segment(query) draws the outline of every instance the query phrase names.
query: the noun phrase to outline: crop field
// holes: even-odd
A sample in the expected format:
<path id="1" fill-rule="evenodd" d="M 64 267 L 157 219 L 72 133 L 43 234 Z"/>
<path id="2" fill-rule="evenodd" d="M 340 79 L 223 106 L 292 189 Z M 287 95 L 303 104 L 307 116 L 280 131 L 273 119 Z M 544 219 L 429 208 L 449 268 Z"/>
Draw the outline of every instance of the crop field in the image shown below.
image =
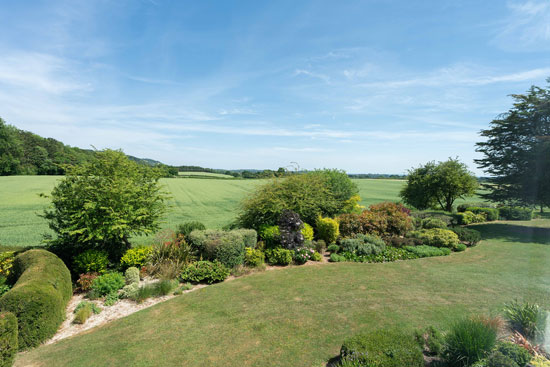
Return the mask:
<path id="1" fill-rule="evenodd" d="M 285 268 L 255 274 L 207 287 L 162 303 L 106 325 L 51 345 L 47 345 L 19 355 L 15 366 L 101 367 L 106 366 L 290 366 L 326 366 L 327 361 L 337 355 L 343 340 L 354 333 L 381 328 L 399 328 L 410 330 L 431 325 L 445 329 L 458 318 L 474 314 L 500 314 L 504 303 L 518 298 L 533 301 L 546 308 L 550 305 L 548 297 L 550 290 L 550 219 L 538 219 L 530 222 L 502 222 L 477 225 L 484 239 L 478 246 L 449 256 L 379 264 L 337 263 Z"/>
<path id="2" fill-rule="evenodd" d="M 163 228 L 174 228 L 180 223 L 191 220 L 197 220 L 203 222 L 208 228 L 219 228 L 233 221 L 238 213 L 239 205 L 243 198 L 257 186 L 267 181 L 265 180 L 238 180 L 216 179 L 171 178 L 162 180 L 165 190 L 170 193 L 169 209 L 163 223 Z M 58 176 L 9 176 L 0 178 L 0 245 L 7 246 L 21 246 L 40 245 L 44 233 L 50 233 L 46 221 L 38 215 L 49 205 L 49 199 L 38 196 L 42 193 L 49 194 L 59 178 Z M 354 182 L 358 185 L 362 199 L 361 205 L 365 206 L 384 201 L 399 201 L 398 193 L 406 181 L 396 180 L 355 179 Z M 142 237 L 134 239 L 134 243 L 145 243 L 151 239 Z M 478 197 L 472 197 L 469 201 L 479 201 Z"/>
<path id="3" fill-rule="evenodd" d="M 228 175 L 219 173 L 203 172 L 194 172 L 188 171 L 190 172 L 179 172 L 178 175 L 179 177 L 183 177 L 204 178 L 217 178 L 236 179 L 232 176 Z"/>

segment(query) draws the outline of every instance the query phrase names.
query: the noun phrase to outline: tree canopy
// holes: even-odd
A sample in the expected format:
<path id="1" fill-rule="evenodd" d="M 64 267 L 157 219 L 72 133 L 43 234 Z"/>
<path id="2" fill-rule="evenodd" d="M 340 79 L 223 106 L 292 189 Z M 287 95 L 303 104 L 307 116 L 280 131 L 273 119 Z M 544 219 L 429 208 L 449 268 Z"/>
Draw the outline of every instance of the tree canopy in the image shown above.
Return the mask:
<path id="1" fill-rule="evenodd" d="M 58 236 L 52 243 L 54 249 L 63 249 L 65 254 L 76 253 L 89 248 L 105 249 L 113 258 L 119 257 L 125 249 L 130 248 L 129 237 L 134 235 L 149 234 L 159 229 L 159 221 L 165 210 L 164 202 L 166 198 L 158 183 L 161 174 L 158 169 L 143 166 L 131 161 L 121 151 L 106 150 L 97 152 L 93 161 L 81 165 L 69 167 L 65 176 L 51 192 L 52 207 L 44 212 L 44 216 L 49 222 L 50 227 Z"/>
<path id="2" fill-rule="evenodd" d="M 490 176 L 488 183 L 483 186 L 489 191 L 483 196 L 491 201 L 517 203 L 524 205 L 537 205 L 541 207 L 550 206 L 550 144 L 550 89 L 532 86 L 526 94 L 517 94 L 511 95 L 515 101 L 512 108 L 507 112 L 500 115 L 490 123 L 490 128 L 480 132 L 485 141 L 477 143 L 477 151 L 483 153 L 483 157 L 475 162 Z"/>
<path id="3" fill-rule="evenodd" d="M 456 200 L 465 196 L 474 194 L 478 186 L 478 182 L 475 176 L 468 170 L 467 166 L 456 159 L 450 158 L 448 161 L 436 163 L 434 162 L 429 162 L 423 166 L 408 171 L 407 183 L 400 193 L 405 203 L 414 207 L 420 210 L 436 207 L 438 204 L 441 209 L 448 211 L 452 211 L 453 205 Z"/>

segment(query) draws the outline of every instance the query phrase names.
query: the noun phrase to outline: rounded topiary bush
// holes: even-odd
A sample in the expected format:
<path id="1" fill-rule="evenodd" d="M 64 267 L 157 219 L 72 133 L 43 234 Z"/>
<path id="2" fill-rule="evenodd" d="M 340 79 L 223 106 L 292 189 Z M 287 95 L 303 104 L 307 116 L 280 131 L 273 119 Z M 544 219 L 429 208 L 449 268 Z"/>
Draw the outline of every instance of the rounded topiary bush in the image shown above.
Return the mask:
<path id="1" fill-rule="evenodd" d="M 18 349 L 18 325 L 16 316 L 10 312 L 0 312 L 0 367 L 11 367 Z"/>
<path id="2" fill-rule="evenodd" d="M 424 367 L 424 361 L 421 349 L 413 335 L 409 335 L 398 331 L 386 330 L 378 330 L 365 334 L 360 334 L 352 337 L 346 340 L 341 347 L 340 356 L 341 360 L 347 362 L 355 362 L 357 366 L 398 367 Z"/>
<path id="3" fill-rule="evenodd" d="M 15 257 L 10 277 L 17 280 L 13 288 L 0 298 L 0 310 L 12 312 L 18 319 L 18 341 L 20 350 L 27 349 L 38 345 L 55 334 L 59 326 L 65 318 L 65 310 L 72 293 L 71 275 L 64 263 L 54 254 L 46 250 L 37 249 L 27 251 Z"/>

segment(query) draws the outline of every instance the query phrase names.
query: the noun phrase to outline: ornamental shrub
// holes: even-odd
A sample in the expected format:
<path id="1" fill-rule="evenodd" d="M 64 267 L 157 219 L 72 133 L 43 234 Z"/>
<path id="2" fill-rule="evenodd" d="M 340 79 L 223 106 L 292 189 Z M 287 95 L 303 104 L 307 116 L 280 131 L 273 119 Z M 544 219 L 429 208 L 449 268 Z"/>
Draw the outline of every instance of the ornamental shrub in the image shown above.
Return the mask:
<path id="1" fill-rule="evenodd" d="M 546 357 L 539 355 L 537 356 L 535 356 L 530 362 L 530 364 L 534 367 L 550 367 L 550 359 L 549 361 Z"/>
<path id="2" fill-rule="evenodd" d="M 340 350 L 341 366 L 350 361 L 355 366 L 399 367 L 424 367 L 424 361 L 422 352 L 414 337 L 410 335 L 400 332 L 391 330 L 377 330 L 369 333 L 354 336 L 345 340 Z"/>
<path id="3" fill-rule="evenodd" d="M 274 248 L 279 247 L 281 243 L 280 240 L 280 233 L 279 226 L 276 225 L 272 226 L 262 226 L 259 231 L 259 236 L 264 242 L 266 248 Z"/>
<path id="4" fill-rule="evenodd" d="M 8 277 L 10 273 L 10 269 L 12 268 L 13 262 L 15 256 L 15 252 L 13 251 L 8 251 L 4 252 L 0 252 L 0 276 Z"/>
<path id="5" fill-rule="evenodd" d="M 156 242 L 148 258 L 148 264 L 145 270 L 151 275 L 165 279 L 174 279 L 178 277 L 185 266 L 192 262 L 195 258 L 196 252 L 194 248 L 180 235 L 179 236 L 170 231 L 166 231 L 157 236 Z"/>
<path id="6" fill-rule="evenodd" d="M 433 229 L 428 229 L 410 232 L 408 236 L 421 240 L 423 244 L 436 247 L 445 247 L 453 249 L 459 244 L 459 239 L 457 234 L 450 230 L 435 228 Z"/>
<path id="7" fill-rule="evenodd" d="M 344 239 L 340 241 L 340 249 L 344 252 L 349 252 L 354 253 L 358 255 L 378 255 L 386 249 L 386 246 L 383 240 L 377 236 L 371 235 L 358 234 L 355 238 L 350 238 Z"/>
<path id="8" fill-rule="evenodd" d="M 318 262 L 322 261 L 322 255 L 318 252 L 315 251 L 311 257 L 311 260 Z"/>
<path id="9" fill-rule="evenodd" d="M 104 301 L 104 305 L 109 307 L 114 305 L 120 298 L 118 291 L 114 291 L 116 292 L 112 292 L 106 295 Z"/>
<path id="10" fill-rule="evenodd" d="M 460 243 L 458 244 L 454 247 L 454 251 L 459 252 L 465 251 L 467 248 L 468 247 L 464 244 Z"/>
<path id="11" fill-rule="evenodd" d="M 464 243 L 468 246 L 474 246 L 478 244 L 481 240 L 481 233 L 478 231 L 470 228 L 460 227 L 455 227 L 451 229 L 455 233 L 456 233 L 460 241 Z"/>
<path id="12" fill-rule="evenodd" d="M 90 304 L 86 304 L 78 309 L 75 314 L 75 316 L 73 320 L 73 323 L 78 324 L 84 324 L 87 319 L 94 313 Z"/>
<path id="13" fill-rule="evenodd" d="M 213 262 L 207 261 L 198 261 L 191 264 L 185 268 L 181 275 L 181 280 L 185 282 L 200 283 L 206 283 L 210 284 L 223 281 L 229 276 L 230 272 L 221 262 L 217 261 Z"/>
<path id="14" fill-rule="evenodd" d="M 484 208 L 496 208 L 496 205 L 492 203 L 486 202 L 471 202 L 469 203 L 464 203 L 457 206 L 457 212 L 465 212 L 469 207 Z"/>
<path id="15" fill-rule="evenodd" d="M 98 250 L 90 249 L 76 256 L 73 261 L 73 270 L 75 274 L 92 273 L 97 273 L 102 274 L 106 272 L 109 263 L 108 256 L 107 252 Z"/>
<path id="16" fill-rule="evenodd" d="M 327 247 L 327 251 L 331 253 L 335 253 L 339 252 L 340 248 L 341 247 L 335 244 L 332 244 Z"/>
<path id="17" fill-rule="evenodd" d="M 153 250 L 153 246 L 139 246 L 130 249 L 126 251 L 122 257 L 120 262 L 123 268 L 135 267 L 140 268 L 147 264 L 149 257 Z"/>
<path id="18" fill-rule="evenodd" d="M 90 307 L 93 313 L 94 314 L 98 314 L 102 312 L 101 308 L 94 303 L 86 300 L 82 301 L 76 306 L 74 311 L 72 312 L 76 314 L 81 308 L 86 307 Z"/>
<path id="19" fill-rule="evenodd" d="M 15 358 L 18 348 L 18 322 L 16 316 L 10 312 L 0 312 L 0 367 L 11 367 Z"/>
<path id="20" fill-rule="evenodd" d="M 65 309 L 72 295 L 72 285 L 70 272 L 62 261 L 52 253 L 41 249 L 27 251 L 16 256 L 14 260 L 10 278 L 16 281 L 12 289 L 0 298 L 0 310 L 13 312 L 18 320 L 18 344 L 21 351 L 38 345 L 55 334 L 59 326 L 65 318 Z"/>
<path id="21" fill-rule="evenodd" d="M 306 223 L 303 223 L 303 228 L 302 226 L 301 232 L 303 236 L 305 241 L 313 241 L 314 237 L 314 232 L 313 227 Z"/>
<path id="22" fill-rule="evenodd" d="M 189 221 L 178 226 L 176 231 L 176 235 L 183 235 L 185 239 L 186 238 L 187 238 L 190 233 L 194 230 L 205 230 L 206 226 L 202 223 L 198 221 Z"/>
<path id="23" fill-rule="evenodd" d="M 518 367 L 518 365 L 514 360 L 498 351 L 493 351 L 487 358 L 485 361 L 484 367 Z"/>
<path id="24" fill-rule="evenodd" d="M 421 228 L 424 229 L 430 229 L 437 228 L 446 229 L 449 225 L 444 221 L 438 218 L 429 217 L 421 220 Z"/>
<path id="25" fill-rule="evenodd" d="M 343 255 L 339 255 L 336 253 L 332 253 L 330 256 L 329 261 L 332 262 L 341 262 L 346 261 L 346 257 L 342 256 Z"/>
<path id="26" fill-rule="evenodd" d="M 97 273 L 87 273 L 85 274 L 81 274 L 78 280 L 77 281 L 78 288 L 77 290 L 81 292 L 87 292 L 90 290 L 94 279 L 98 277 L 100 275 Z"/>
<path id="27" fill-rule="evenodd" d="M 339 236 L 339 224 L 337 220 L 331 218 L 327 218 L 317 217 L 316 223 L 317 237 L 322 240 L 326 243 L 331 244 L 335 242 Z"/>
<path id="28" fill-rule="evenodd" d="M 121 290 L 120 294 L 120 298 L 122 298 L 135 299 L 140 287 L 139 283 L 132 283 L 124 286 Z"/>
<path id="29" fill-rule="evenodd" d="M 514 343 L 506 341 L 501 341 L 497 343 L 496 350 L 506 356 L 510 358 L 520 367 L 525 367 L 529 362 L 531 358 L 530 353 L 524 348 Z"/>
<path id="30" fill-rule="evenodd" d="M 495 208 L 476 207 L 472 206 L 473 207 L 467 207 L 465 211 L 467 211 L 471 212 L 475 214 L 484 214 L 487 221 L 495 221 L 499 219 L 499 210 Z"/>
<path id="31" fill-rule="evenodd" d="M 533 211 L 529 208 L 519 207 L 508 206 L 498 207 L 500 219 L 509 220 L 522 220 L 527 221 L 532 219 L 533 215 Z"/>
<path id="32" fill-rule="evenodd" d="M 444 354 L 445 358 L 451 367 L 464 367 L 469 366 L 483 358 L 492 350 L 495 345 L 498 331 L 479 320 L 473 319 L 463 319 L 453 325 L 445 339 L 445 350 Z"/>
<path id="33" fill-rule="evenodd" d="M 504 310 L 504 315 L 510 324 L 513 330 L 518 332 L 530 340 L 535 340 L 542 339 L 545 329 L 547 316 L 547 312 L 538 305 L 534 303 L 528 302 L 521 303 L 516 300 L 505 305 Z"/>
<path id="34" fill-rule="evenodd" d="M 138 268 L 134 267 L 129 267 L 125 272 L 125 284 L 127 285 L 135 283 L 139 283 L 140 279 L 140 273 Z"/>
<path id="35" fill-rule="evenodd" d="M 420 258 L 426 257 L 443 256 L 449 255 L 451 252 L 451 250 L 447 248 L 440 248 L 431 246 L 423 245 L 418 246 L 405 246 L 404 249 L 414 254 Z"/>
<path id="36" fill-rule="evenodd" d="M 318 252 L 322 254 L 326 250 L 327 246 L 324 240 L 316 240 L 318 241 L 313 241 L 313 248 Z"/>
<path id="37" fill-rule="evenodd" d="M 475 214 L 474 213 L 469 211 L 466 211 L 462 213 L 457 213 L 453 214 L 453 220 L 459 225 L 467 225 L 475 223 L 480 223 L 485 222 L 487 218 L 486 217 L 485 213 Z"/>
<path id="38" fill-rule="evenodd" d="M 375 234 L 382 236 L 388 236 L 395 235 L 400 236 L 405 234 L 412 229 L 412 220 L 410 216 L 410 210 L 402 205 L 403 204 L 388 202 L 384 202 L 377 204 L 370 205 L 368 212 L 372 213 L 371 220 L 375 228 Z"/>
<path id="39" fill-rule="evenodd" d="M 125 280 L 124 276 L 120 273 L 116 272 L 112 272 L 99 276 L 93 280 L 91 288 L 91 298 L 98 298 L 117 291 L 122 288 L 125 284 Z"/>
<path id="40" fill-rule="evenodd" d="M 252 229 L 235 229 L 231 231 L 231 232 L 239 234 L 242 236 L 245 247 L 255 248 L 257 243 L 257 239 L 258 235 L 256 231 Z"/>
<path id="41" fill-rule="evenodd" d="M 273 249 L 267 249 L 265 254 L 268 264 L 273 265 L 279 265 L 284 266 L 288 265 L 292 262 L 293 258 L 293 251 L 287 249 L 279 248 Z"/>
<path id="42" fill-rule="evenodd" d="M 245 250 L 245 264 L 249 266 L 256 267 L 258 267 L 264 264 L 265 260 L 265 255 L 261 250 L 248 247 Z"/>
<path id="43" fill-rule="evenodd" d="M 243 230 L 222 231 L 220 230 L 206 230 L 202 231 L 196 230 L 189 235 L 189 240 L 193 247 L 200 253 L 202 257 L 211 261 L 218 260 L 228 267 L 231 268 L 244 262 L 245 250 L 245 241 L 243 234 L 250 237 L 250 233 L 257 233 L 254 231 L 243 232 Z M 256 244 L 254 239 L 254 245 Z"/>
<path id="44" fill-rule="evenodd" d="M 404 237 L 391 237 L 389 240 L 389 245 L 396 248 L 402 248 L 406 246 L 417 246 L 422 245 L 422 241 L 416 238 Z"/>
<path id="45" fill-rule="evenodd" d="M 294 251 L 293 255 L 293 259 L 296 264 L 301 265 L 305 263 L 312 258 L 315 252 L 314 250 L 310 248 L 303 247 L 295 250 Z"/>

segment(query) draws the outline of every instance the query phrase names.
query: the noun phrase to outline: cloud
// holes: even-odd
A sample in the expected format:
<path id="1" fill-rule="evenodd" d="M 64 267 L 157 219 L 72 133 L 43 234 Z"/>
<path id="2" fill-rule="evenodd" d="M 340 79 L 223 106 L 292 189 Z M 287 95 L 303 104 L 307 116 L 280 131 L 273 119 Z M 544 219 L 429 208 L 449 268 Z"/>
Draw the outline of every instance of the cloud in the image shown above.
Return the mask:
<path id="1" fill-rule="evenodd" d="M 530 1 L 514 1 L 507 4 L 511 14 L 502 22 L 503 24 L 499 29 L 494 41 L 499 47 L 509 51 L 538 51 L 550 49 L 550 2 L 546 0 L 540 1 L 528 0 Z"/>
<path id="2" fill-rule="evenodd" d="M 320 79 L 322 81 L 327 84 L 330 84 L 330 77 L 326 75 L 319 73 L 318 73 L 303 69 L 296 69 L 293 75 L 295 76 L 304 75 L 308 76 L 312 78 Z"/>

